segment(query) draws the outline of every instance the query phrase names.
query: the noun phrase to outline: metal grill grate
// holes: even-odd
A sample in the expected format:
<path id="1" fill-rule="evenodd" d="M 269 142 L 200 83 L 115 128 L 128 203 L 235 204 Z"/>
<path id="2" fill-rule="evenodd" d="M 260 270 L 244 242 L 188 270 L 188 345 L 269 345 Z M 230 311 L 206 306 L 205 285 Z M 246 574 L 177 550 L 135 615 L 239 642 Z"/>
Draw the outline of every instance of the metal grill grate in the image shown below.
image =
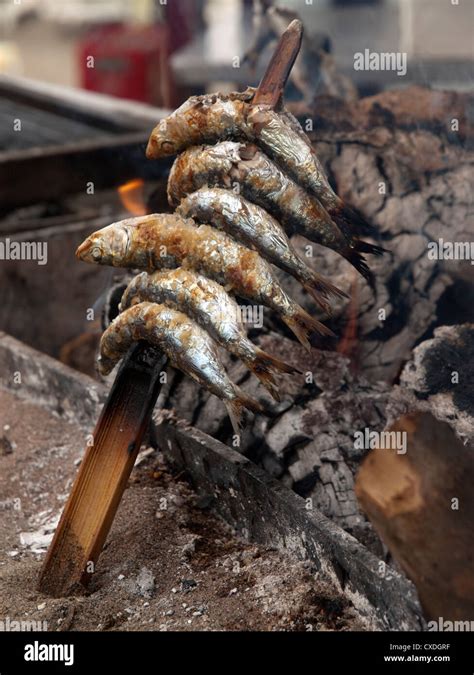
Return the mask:
<path id="1" fill-rule="evenodd" d="M 0 102 L 0 151 L 28 150 L 35 147 L 45 147 L 86 140 L 96 140 L 113 137 L 114 134 L 85 121 L 66 116 L 61 112 L 46 110 L 20 102 L 2 98 Z"/>

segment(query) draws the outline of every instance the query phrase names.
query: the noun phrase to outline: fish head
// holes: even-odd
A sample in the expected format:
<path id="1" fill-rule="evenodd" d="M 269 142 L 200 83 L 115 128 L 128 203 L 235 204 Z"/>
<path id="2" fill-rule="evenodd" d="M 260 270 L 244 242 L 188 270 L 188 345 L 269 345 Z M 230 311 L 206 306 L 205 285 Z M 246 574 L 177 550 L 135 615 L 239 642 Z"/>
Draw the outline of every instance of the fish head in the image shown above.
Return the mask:
<path id="1" fill-rule="evenodd" d="M 169 116 L 161 120 L 155 127 L 150 136 L 146 151 L 146 155 L 148 159 L 156 159 L 171 156 L 177 154 L 182 150 L 200 139 L 202 132 L 199 122 L 202 105 L 200 98 L 193 96 L 186 101 L 176 110 Z"/>
<path id="2" fill-rule="evenodd" d="M 150 136 L 146 151 L 147 158 L 154 159 L 171 156 L 177 153 L 179 149 L 173 137 L 173 125 L 171 122 L 170 118 L 161 120 L 159 124 L 154 128 Z"/>
<path id="3" fill-rule="evenodd" d="M 112 359 L 108 357 L 101 354 L 97 359 L 96 364 L 97 370 L 100 375 L 105 376 L 109 374 L 114 368 L 118 360 L 119 359 Z"/>
<path id="4" fill-rule="evenodd" d="M 115 223 L 91 234 L 78 248 L 76 252 L 76 257 L 85 262 L 104 265 L 120 266 L 126 258 L 128 253 L 130 241 L 130 235 L 126 224 L 122 222 Z"/>

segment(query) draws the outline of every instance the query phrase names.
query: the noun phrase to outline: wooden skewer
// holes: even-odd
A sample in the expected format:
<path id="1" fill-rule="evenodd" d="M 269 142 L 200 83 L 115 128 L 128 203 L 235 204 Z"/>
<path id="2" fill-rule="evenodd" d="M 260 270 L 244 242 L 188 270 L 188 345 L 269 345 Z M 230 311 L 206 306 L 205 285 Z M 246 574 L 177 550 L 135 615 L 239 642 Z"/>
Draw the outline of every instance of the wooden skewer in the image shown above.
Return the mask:
<path id="1" fill-rule="evenodd" d="M 39 590 L 54 596 L 62 596 L 74 591 L 79 584 L 86 585 L 95 569 L 96 564 L 120 502 L 144 435 L 147 429 L 160 387 L 159 376 L 167 360 L 151 347 L 138 343 L 131 351 L 119 372 L 97 423 L 93 436 L 93 444 L 87 449 L 45 560 L 40 576 Z"/>
<path id="2" fill-rule="evenodd" d="M 277 106 L 281 100 L 286 83 L 300 49 L 303 35 L 303 23 L 299 20 L 295 19 L 289 25 L 281 37 L 253 98 L 252 105 L 267 105 L 273 108 Z"/>
<path id="3" fill-rule="evenodd" d="M 80 584 L 86 585 L 94 570 L 117 510 L 154 408 L 160 387 L 159 375 L 167 360 L 150 346 L 138 344 L 130 352 L 118 374 L 93 433 L 94 444 L 87 449 L 45 560 L 39 579 L 39 590 L 55 596 L 67 595 Z M 281 37 L 252 102 L 276 107 L 281 98 L 285 84 L 301 45 L 302 23 L 295 19 Z"/>

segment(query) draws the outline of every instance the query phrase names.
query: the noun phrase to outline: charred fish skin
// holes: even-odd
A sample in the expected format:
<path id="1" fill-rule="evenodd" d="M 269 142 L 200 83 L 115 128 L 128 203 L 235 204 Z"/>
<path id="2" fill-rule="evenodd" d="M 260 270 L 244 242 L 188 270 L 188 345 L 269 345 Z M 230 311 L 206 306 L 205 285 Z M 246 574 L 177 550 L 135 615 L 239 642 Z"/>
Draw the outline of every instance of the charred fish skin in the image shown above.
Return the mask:
<path id="1" fill-rule="evenodd" d="M 190 194 L 180 202 L 176 212 L 185 217 L 191 217 L 199 222 L 212 224 L 222 229 L 246 246 L 254 248 L 267 260 L 298 279 L 318 303 L 327 313 L 331 307 L 325 299 L 329 296 L 341 297 L 345 294 L 330 283 L 330 282 L 314 272 L 299 258 L 281 224 L 261 207 L 247 200 L 243 196 L 222 188 L 211 188 L 203 187 Z"/>
<path id="2" fill-rule="evenodd" d="M 191 146 L 201 144 L 212 144 L 225 139 L 246 139 L 257 143 L 266 152 L 300 184 L 313 192 L 320 200 L 325 207 L 338 210 L 344 206 L 340 199 L 331 188 L 323 169 L 304 131 L 295 117 L 285 110 L 277 111 L 262 105 L 250 106 L 255 90 L 250 88 L 245 92 L 236 92 L 226 95 L 217 93 L 191 97 L 169 116 L 160 122 L 152 132 L 147 149 L 147 158 L 171 156 Z"/>
<path id="3" fill-rule="evenodd" d="M 255 252 L 243 246 L 224 233 L 208 225 L 197 225 L 194 221 L 171 214 L 155 214 L 126 220 L 129 236 L 126 246 L 122 237 L 119 242 L 110 226 L 92 234 L 78 249 L 78 257 L 89 262 L 101 262 L 88 254 L 91 240 L 95 249 L 106 251 L 109 259 L 113 255 L 113 265 L 134 268 L 146 262 L 146 268 L 163 269 L 162 257 L 167 263 L 171 260 L 187 269 L 191 269 L 208 277 L 240 296 L 267 307 L 277 312 L 306 348 L 310 348 L 311 342 L 317 334 L 329 336 L 334 334 L 328 328 L 310 316 L 288 296 L 273 275 L 269 264 Z M 116 223 L 113 227 L 121 228 L 123 223 Z M 148 252 L 146 261 L 143 256 L 144 251 Z M 116 245 L 112 252 L 111 241 Z"/>
<path id="4" fill-rule="evenodd" d="M 298 231 L 310 240 L 338 251 L 348 247 L 348 241 L 333 222 L 319 202 L 287 176 L 263 153 L 255 146 L 229 141 L 225 141 L 213 146 L 200 146 L 190 148 L 177 157 L 170 172 L 168 184 L 168 193 L 171 205 L 177 206 L 182 198 L 204 186 L 216 184 L 225 188 L 232 187 L 241 191 L 245 198 L 255 203 L 282 222 L 288 231 Z"/>
<path id="5" fill-rule="evenodd" d="M 321 166 L 314 163 L 315 154 L 308 142 L 289 125 L 281 115 L 266 106 L 256 106 L 248 113 L 248 124 L 253 133 L 251 135 L 262 149 L 267 154 L 289 173 L 299 185 L 311 191 L 322 201 L 321 194 L 327 190 L 327 183 Z"/>
<path id="6" fill-rule="evenodd" d="M 219 284 L 190 270 L 178 269 L 169 271 L 159 271 L 152 274 L 141 273 L 132 280 L 124 293 L 120 306 L 121 311 L 143 301 L 163 304 L 184 313 L 198 323 L 219 344 L 225 349 L 240 358 L 277 400 L 280 400 L 273 376 L 276 372 L 293 373 L 297 370 L 273 357 L 254 345 L 247 337 L 244 327 L 240 320 L 240 313 L 238 304 Z"/>
<path id="7" fill-rule="evenodd" d="M 216 186 L 238 190 L 239 186 L 231 177 L 232 169 L 241 161 L 240 154 L 241 143 L 231 141 L 224 141 L 215 145 L 193 146 L 183 151 L 174 161 L 169 174 L 167 187 L 168 201 L 172 207 L 178 207 L 181 201 L 187 195 L 202 187 Z"/>
<path id="8" fill-rule="evenodd" d="M 283 109 L 280 113 L 280 117 L 283 123 L 293 130 L 310 149 L 312 154 L 314 165 L 312 182 L 316 187 L 315 194 L 336 224 L 350 236 L 361 234 L 371 235 L 375 234 L 375 228 L 367 222 L 363 216 L 341 199 L 331 187 L 323 167 L 309 139 L 298 120 L 287 110 Z M 364 241 L 360 243 L 366 245 L 366 252 L 381 256 L 387 250 Z M 314 190 L 308 182 L 308 189 Z"/>
<path id="9" fill-rule="evenodd" d="M 211 144 L 225 138 L 242 136 L 246 118 L 248 101 L 253 97 L 254 90 L 249 89 L 244 93 L 235 92 L 227 95 L 217 94 L 208 94 L 191 97 L 169 116 L 161 121 L 153 130 L 150 136 L 146 152 L 147 158 L 156 159 L 174 155 L 193 145 L 205 143 Z"/>
<path id="10" fill-rule="evenodd" d="M 348 247 L 348 242 L 317 200 L 309 196 L 305 190 L 288 177 L 263 153 L 255 146 L 229 141 L 225 141 L 213 146 L 201 146 L 189 148 L 176 158 L 170 173 L 168 183 L 168 195 L 172 206 L 178 206 L 182 198 L 202 187 L 213 184 L 226 188 L 230 187 L 242 193 L 246 199 L 255 203 L 282 222 L 286 229 L 290 231 L 295 230 L 315 242 L 336 250 Z"/>
<path id="11" fill-rule="evenodd" d="M 147 152 L 149 158 L 172 156 L 191 146 L 199 144 L 213 144 L 224 139 L 243 140 L 256 143 L 286 172 L 300 185 L 309 190 L 321 203 L 333 220 L 349 238 L 356 238 L 358 234 L 373 234 L 374 230 L 363 217 L 341 200 L 331 187 L 323 168 L 307 136 L 296 118 L 283 108 L 278 111 L 262 105 L 251 105 L 255 89 L 250 88 L 241 93 L 235 92 L 227 95 L 215 94 L 192 97 L 170 116 L 159 123 L 150 136 Z M 381 256 L 385 249 L 367 242 L 359 250 Z"/>
<path id="12" fill-rule="evenodd" d="M 145 301 L 161 304 L 165 304 L 188 315 L 209 333 L 212 338 L 227 348 L 234 349 L 242 339 L 247 339 L 244 327 L 239 318 L 239 311 L 237 302 L 227 294 L 224 288 L 217 283 L 191 270 L 180 268 L 170 271 L 158 271 L 150 274 L 142 273 L 136 276 L 130 283 L 125 291 L 120 304 L 120 312 L 135 304 Z"/>
<path id="13" fill-rule="evenodd" d="M 218 93 L 192 96 L 169 116 L 161 121 L 152 131 L 147 148 L 147 158 L 154 159 L 175 155 L 193 145 L 212 144 L 224 140 L 246 140 L 257 143 L 306 187 L 326 190 L 329 186 L 319 162 L 315 167 L 311 146 L 303 130 L 296 119 L 285 111 L 277 112 L 267 106 L 250 106 L 255 90 L 250 88 L 245 93 L 234 92 L 226 95 Z"/>
<path id="14" fill-rule="evenodd" d="M 280 170 L 273 161 L 253 144 L 246 144 L 230 141 L 224 141 L 214 146 L 200 146 L 189 148 L 176 158 L 169 175 L 168 186 L 168 197 L 171 205 L 176 206 L 188 194 L 208 185 L 234 189 L 242 194 L 248 200 L 257 204 L 281 222 L 289 234 L 297 232 L 314 242 L 332 249 L 347 259 L 369 282 L 373 286 L 373 276 L 361 252 L 370 252 L 367 247 L 372 246 L 358 240 L 355 244 L 338 227 L 317 199 Z"/>
<path id="15" fill-rule="evenodd" d="M 246 335 L 243 325 L 239 319 L 238 304 L 225 290 L 220 284 L 197 273 L 192 270 L 179 268 L 171 270 L 156 271 L 151 273 L 143 272 L 134 277 L 124 292 L 120 303 L 119 310 L 123 311 L 133 305 L 144 300 L 161 304 L 173 303 L 180 306 L 180 311 L 187 314 L 192 313 L 192 318 L 204 327 L 208 325 L 212 331 L 215 325 L 220 326 L 216 330 L 222 331 L 222 338 L 229 342 L 234 342 Z"/>
<path id="16" fill-rule="evenodd" d="M 219 359 L 215 345 L 209 335 L 186 315 L 159 304 L 143 302 L 124 311 L 113 321 L 103 334 L 100 345 L 99 371 L 106 375 L 124 355 L 135 341 L 145 340 L 161 348 L 168 357 L 171 364 L 192 378 L 211 393 L 222 399 L 227 408 L 236 432 L 238 432 L 242 407 L 246 407 L 255 412 L 262 412 L 261 405 L 249 397 L 234 383 L 229 379 Z"/>
<path id="17" fill-rule="evenodd" d="M 230 396 L 233 390 L 230 382 L 221 377 L 222 367 L 216 367 L 217 353 L 211 338 L 186 315 L 159 304 L 142 302 L 122 312 L 110 325 L 101 338 L 99 366 L 102 374 L 106 374 L 113 362 L 118 362 L 134 341 L 145 339 L 161 348 L 172 362 L 200 383 L 212 388 L 212 393 Z"/>

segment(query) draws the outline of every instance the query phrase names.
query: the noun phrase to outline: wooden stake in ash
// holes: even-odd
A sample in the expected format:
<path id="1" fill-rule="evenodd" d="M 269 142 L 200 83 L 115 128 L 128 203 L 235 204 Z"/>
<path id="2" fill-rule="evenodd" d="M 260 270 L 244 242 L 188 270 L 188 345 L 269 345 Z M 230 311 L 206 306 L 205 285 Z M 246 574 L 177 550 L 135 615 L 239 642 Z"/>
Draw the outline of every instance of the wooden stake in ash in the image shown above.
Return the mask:
<path id="1" fill-rule="evenodd" d="M 94 444 L 87 449 L 45 560 L 40 576 L 39 590 L 57 596 L 67 595 L 80 584 L 86 585 L 94 570 L 116 513 L 159 393 L 159 374 L 167 360 L 149 346 L 138 344 L 133 348 L 120 369 L 93 434 Z M 280 40 L 254 97 L 254 104 L 265 104 L 275 108 L 280 101 L 286 81 L 300 49 L 303 29 L 300 21 L 296 20 L 290 24 Z"/>
<path id="2" fill-rule="evenodd" d="M 92 574 L 113 521 L 146 430 L 160 389 L 159 376 L 166 362 L 166 358 L 160 355 L 154 348 L 137 343 L 121 367 L 93 433 L 93 445 L 88 447 L 45 560 L 40 577 L 39 590 L 57 596 L 68 594 L 79 584 L 86 585 Z"/>

